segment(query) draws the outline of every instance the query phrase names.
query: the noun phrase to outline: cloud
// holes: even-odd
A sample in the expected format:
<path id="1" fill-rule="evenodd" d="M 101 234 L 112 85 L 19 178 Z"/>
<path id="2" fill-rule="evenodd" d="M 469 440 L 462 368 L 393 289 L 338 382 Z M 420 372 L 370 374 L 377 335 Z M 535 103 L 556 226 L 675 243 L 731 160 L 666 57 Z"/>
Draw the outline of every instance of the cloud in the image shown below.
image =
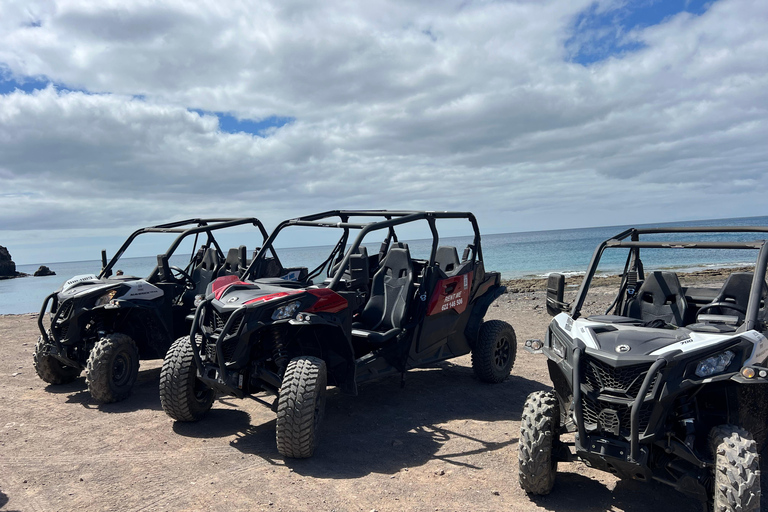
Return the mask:
<path id="1" fill-rule="evenodd" d="M 604 53 L 589 62 L 572 62 L 574 45 L 587 44 L 594 35 L 579 29 L 578 22 L 591 14 L 616 12 L 630 5 L 620 1 L 474 2 L 245 2 L 216 5 L 175 2 L 71 2 L 6 2 L 0 5 L 0 65 L 5 83 L 53 84 L 0 93 L 0 234 L 21 241 L 42 230 L 96 229 L 101 235 L 127 232 L 139 225 L 198 215 L 258 215 L 272 225 L 282 218 L 333 208 L 406 208 L 474 210 L 487 232 L 765 214 L 768 123 L 767 7 L 758 0 L 718 0 L 705 9 L 680 10 L 647 23 L 629 24 L 621 35 L 635 44 Z"/>

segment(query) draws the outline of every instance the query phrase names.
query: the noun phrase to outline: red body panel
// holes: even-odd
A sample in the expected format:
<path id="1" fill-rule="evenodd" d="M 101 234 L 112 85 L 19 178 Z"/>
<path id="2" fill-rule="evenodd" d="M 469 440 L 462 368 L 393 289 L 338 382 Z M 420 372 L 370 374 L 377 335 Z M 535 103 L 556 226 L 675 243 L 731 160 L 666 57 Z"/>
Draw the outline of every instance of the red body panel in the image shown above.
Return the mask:
<path id="1" fill-rule="evenodd" d="M 306 291 L 318 298 L 317 302 L 308 308 L 305 312 L 317 312 L 336 313 L 348 308 L 348 301 L 330 289 L 320 288 L 322 289 L 311 289 Z"/>
<path id="2" fill-rule="evenodd" d="M 259 297 L 243 302 L 243 305 L 251 304 L 261 302 L 269 301 L 278 298 L 293 295 L 304 293 L 304 290 L 291 290 L 293 291 L 280 292 L 267 295 Z"/>
<path id="3" fill-rule="evenodd" d="M 220 277 L 213 281 L 211 285 L 214 295 L 216 300 L 220 300 L 223 295 L 230 286 L 234 284 L 243 284 L 245 285 L 250 284 L 240 281 L 239 277 L 235 275 L 226 276 Z"/>
<path id="4" fill-rule="evenodd" d="M 432 295 L 426 316 L 437 314 L 452 309 L 459 313 L 463 313 L 468 305 L 472 282 L 472 274 L 465 274 L 457 276 L 451 277 L 438 281 Z"/>

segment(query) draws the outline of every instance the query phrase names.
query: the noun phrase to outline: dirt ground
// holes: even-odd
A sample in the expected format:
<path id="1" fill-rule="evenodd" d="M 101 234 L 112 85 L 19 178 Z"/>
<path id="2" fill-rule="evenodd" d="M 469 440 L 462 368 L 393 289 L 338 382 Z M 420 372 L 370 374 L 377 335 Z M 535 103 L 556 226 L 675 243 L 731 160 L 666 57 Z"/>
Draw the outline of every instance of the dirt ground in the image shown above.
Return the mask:
<path id="1" fill-rule="evenodd" d="M 548 497 L 530 499 L 517 483 L 517 447 L 520 414 L 527 394 L 550 387 L 544 356 L 532 356 L 520 348 L 512 376 L 499 385 L 484 385 L 473 376 L 468 355 L 430 369 L 408 372 L 403 389 L 398 377 L 364 386 L 355 398 L 330 389 L 319 449 L 311 460 L 282 460 L 275 447 L 275 414 L 253 400 L 219 399 L 204 420 L 193 424 L 174 423 L 161 409 L 158 395 L 159 361 L 144 361 L 132 396 L 117 404 L 100 405 L 91 400 L 82 377 L 67 386 L 46 386 L 36 375 L 31 362 L 37 332 L 35 315 L 0 316 L 0 500 L 0 510 L 129 510 L 398 511 L 627 511 L 682 512 L 702 510 L 697 503 L 660 484 L 621 481 L 577 462 L 561 464 L 555 489 Z M 516 328 L 519 347 L 526 339 L 543 337 L 548 322 L 542 290 L 501 295 L 486 317 L 506 320 Z"/>

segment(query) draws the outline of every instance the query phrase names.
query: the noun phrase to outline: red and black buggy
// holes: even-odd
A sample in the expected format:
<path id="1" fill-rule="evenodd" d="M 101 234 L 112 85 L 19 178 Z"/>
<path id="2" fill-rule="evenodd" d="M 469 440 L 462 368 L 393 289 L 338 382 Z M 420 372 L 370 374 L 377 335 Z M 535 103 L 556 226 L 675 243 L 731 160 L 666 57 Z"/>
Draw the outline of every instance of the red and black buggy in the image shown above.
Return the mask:
<path id="1" fill-rule="evenodd" d="M 485 382 L 501 382 L 509 375 L 516 353 L 515 331 L 505 321 L 482 321 L 490 304 L 505 291 L 498 272 L 488 272 L 484 269 L 480 233 L 474 215 L 462 212 L 390 211 L 338 211 L 326 212 L 284 221 L 277 227 L 242 275 L 224 277 L 212 282 L 196 310 L 190 336 L 177 339 L 168 352 L 162 368 L 160 396 L 164 411 L 177 421 L 198 421 L 211 407 L 217 393 L 237 397 L 250 396 L 277 410 L 276 436 L 279 453 L 287 457 L 302 458 L 311 456 L 316 448 L 318 427 L 324 410 L 326 384 L 356 395 L 359 384 L 470 353 L 476 377 Z M 305 266 L 286 267 L 273 244 L 282 232 L 296 229 L 335 230 L 335 245 L 313 270 Z M 460 260 L 456 247 L 440 244 L 437 225 L 448 220 L 468 222 L 473 235 Z M 406 230 L 418 223 L 432 234 L 427 255 L 422 259 L 412 256 L 408 244 L 399 241 L 396 230 Z M 278 395 L 273 404 L 256 395 L 263 393 Z"/>

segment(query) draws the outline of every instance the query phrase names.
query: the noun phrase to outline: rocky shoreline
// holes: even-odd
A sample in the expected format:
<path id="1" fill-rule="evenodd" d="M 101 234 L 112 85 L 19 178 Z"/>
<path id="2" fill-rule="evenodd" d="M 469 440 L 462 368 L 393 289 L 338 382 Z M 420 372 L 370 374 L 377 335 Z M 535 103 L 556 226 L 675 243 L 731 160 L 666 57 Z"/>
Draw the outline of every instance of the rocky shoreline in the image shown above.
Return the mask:
<path id="1" fill-rule="evenodd" d="M 687 272 L 677 272 L 683 285 L 693 285 L 714 282 L 723 282 L 726 277 L 734 272 L 754 272 L 754 267 L 738 267 L 734 268 L 718 268 Z M 529 293 L 539 291 L 546 291 L 547 278 L 523 278 L 519 279 L 502 280 L 502 285 L 507 286 L 507 293 Z M 598 276 L 593 279 L 592 287 L 615 287 L 619 285 L 621 277 L 616 275 Z M 566 289 L 572 289 L 581 286 L 584 275 L 566 277 Z"/>

